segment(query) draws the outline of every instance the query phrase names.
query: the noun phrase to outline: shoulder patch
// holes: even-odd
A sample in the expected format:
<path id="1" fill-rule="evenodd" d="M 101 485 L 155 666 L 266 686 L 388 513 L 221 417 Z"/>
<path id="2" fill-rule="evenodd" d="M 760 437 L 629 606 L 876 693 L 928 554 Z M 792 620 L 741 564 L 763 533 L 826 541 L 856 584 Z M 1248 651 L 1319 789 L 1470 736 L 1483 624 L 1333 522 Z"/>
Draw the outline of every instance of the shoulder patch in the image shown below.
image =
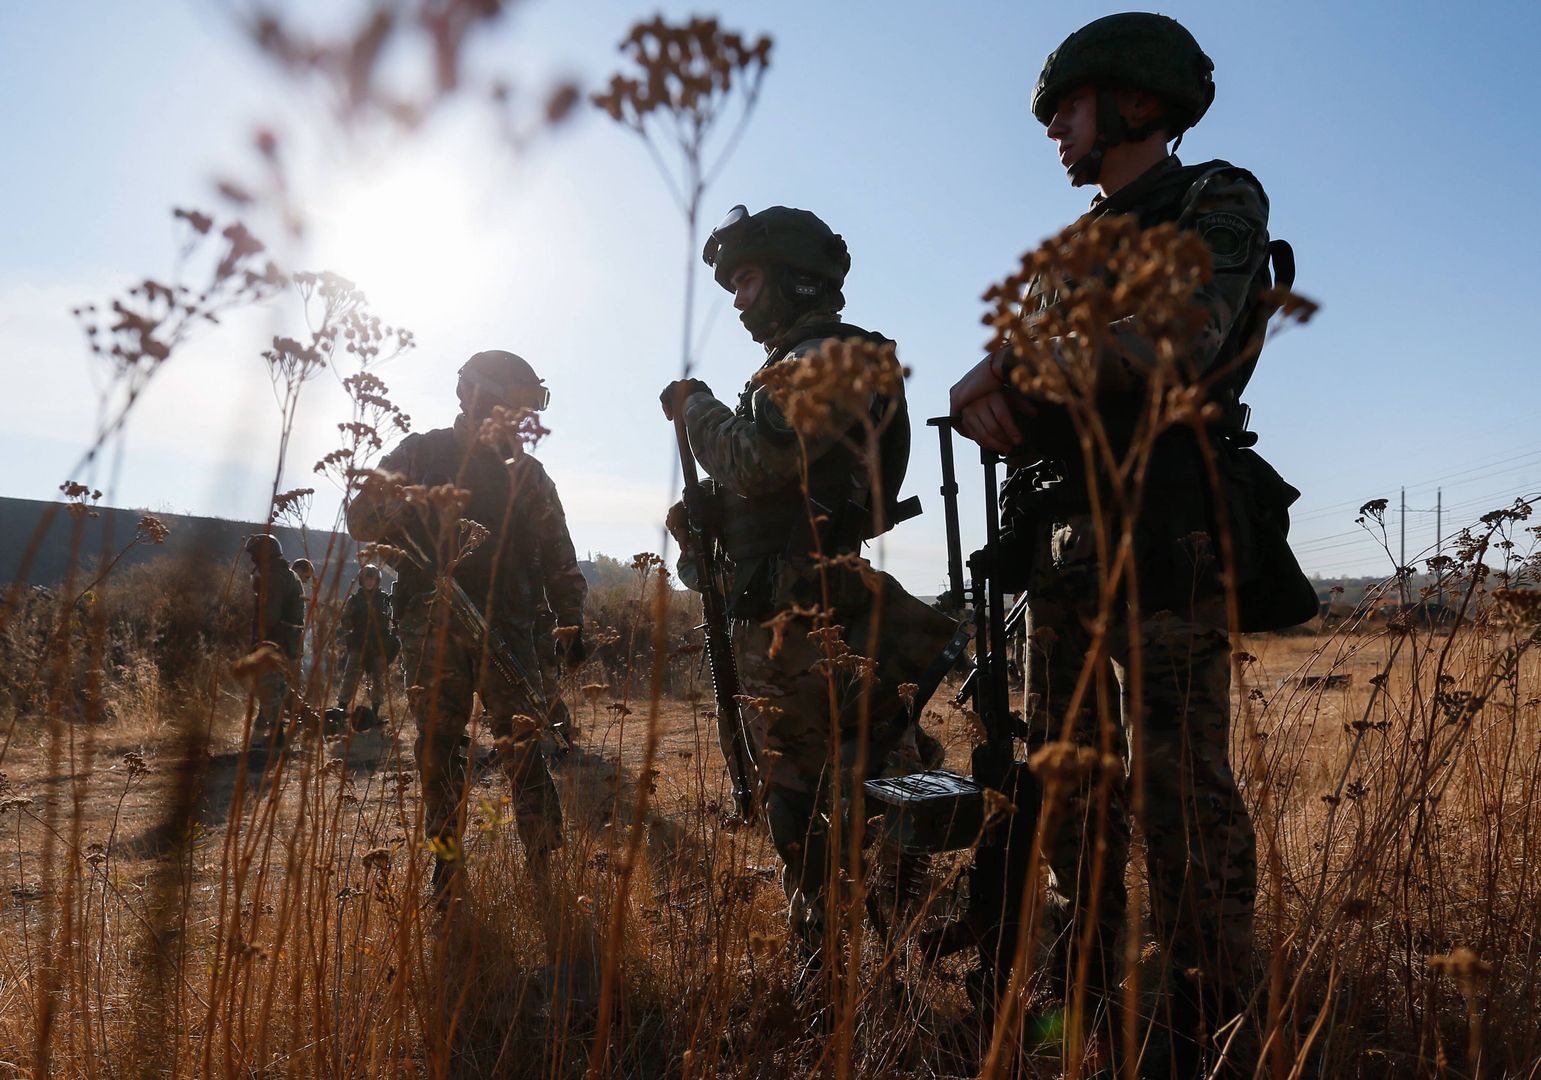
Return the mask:
<path id="1" fill-rule="evenodd" d="M 1226 212 L 1210 212 L 1199 217 L 1195 224 L 1196 230 L 1211 253 L 1214 272 L 1221 272 L 1244 266 L 1248 260 L 1252 250 L 1255 227 L 1244 216 Z"/>

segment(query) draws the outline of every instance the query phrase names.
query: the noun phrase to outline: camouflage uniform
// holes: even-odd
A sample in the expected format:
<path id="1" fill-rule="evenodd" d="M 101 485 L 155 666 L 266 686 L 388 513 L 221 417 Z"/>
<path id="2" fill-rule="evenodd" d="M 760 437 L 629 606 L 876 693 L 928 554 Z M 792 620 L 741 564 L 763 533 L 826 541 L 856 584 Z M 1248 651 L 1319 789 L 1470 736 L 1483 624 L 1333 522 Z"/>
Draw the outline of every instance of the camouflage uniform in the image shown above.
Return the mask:
<path id="1" fill-rule="evenodd" d="M 434 569 L 401 565 L 394 593 L 409 699 L 418 730 L 416 749 L 425 800 L 425 831 L 430 838 L 449 839 L 457 835 L 457 810 L 466 779 L 460 742 L 471 713 L 473 694 L 479 694 L 498 745 L 498 760 L 513 787 L 516 821 L 528 857 L 536 858 L 561 844 L 561 807 L 540 743 L 543 718 L 538 704 L 510 686 L 485 663 L 484 642 L 468 639 L 448 617 L 445 603 L 436 597 Z M 455 577 L 532 678 L 540 678 L 533 626 L 540 603 L 547 602 L 563 625 L 580 625 L 586 590 L 555 486 L 539 461 L 526 454 L 507 461 L 475 439 L 473 423 L 463 413 L 452 427 L 411 435 L 381 461 L 381 470 L 429 486 L 452 483 L 472 493 L 463 516 L 489 528 L 491 536 L 459 564 Z M 383 509 L 361 494 L 350 507 L 348 521 L 354 537 L 390 541 L 395 534 Z"/>
<path id="2" fill-rule="evenodd" d="M 265 730 L 278 724 L 288 697 L 291 676 L 295 674 L 302 650 L 305 618 L 305 601 L 303 585 L 286 560 L 278 555 L 254 565 L 251 577 L 253 600 L 253 643 L 270 642 L 278 645 L 287 661 L 286 666 L 265 671 L 257 680 L 256 693 L 258 708 L 256 725 Z"/>
<path id="3" fill-rule="evenodd" d="M 1134 531 L 1139 615 L 1124 597 L 1105 629 L 1104 661 L 1068 723 L 1069 739 L 1105 751 L 1103 769 L 1079 781 L 1053 808 L 1044 854 L 1050 873 L 1050 939 L 1059 945 L 1053 970 L 1063 985 L 1073 981 L 1081 926 L 1068 931 L 1073 917 L 1096 906 L 1096 926 L 1089 966 L 1093 993 L 1116 987 L 1125 907 L 1124 869 L 1129 852 L 1130 812 L 1127 771 L 1132 743 L 1145 790 L 1141 829 L 1146 840 L 1152 916 L 1175 992 L 1231 1010 L 1252 986 L 1252 929 L 1256 879 L 1255 836 L 1229 761 L 1230 651 L 1226 596 L 1219 572 L 1209 483 L 1193 430 L 1179 427 L 1158 437 Z M 1082 476 L 1078 451 L 1032 430 L 1042 408 L 1023 401 L 1032 450 L 1012 460 L 1054 455 L 1063 482 L 1026 498 L 1016 528 L 1026 537 L 1029 663 L 1028 723 L 1034 743 L 1061 739 L 1073 692 L 1092 648 L 1103 578 L 1087 491 L 1107 480 Z M 1186 362 L 1193 379 L 1236 368 L 1238 325 L 1267 281 L 1267 199 L 1251 175 L 1222 162 L 1184 168 L 1171 156 L 1113 195 L 1098 200 L 1082 223 L 1110 214 L 1133 213 L 1145 227 L 1170 220 L 1199 233 L 1212 253 L 1215 275 L 1196 297 L 1209 316 Z M 1137 393 L 1105 395 L 1102 418 L 1115 442 L 1127 437 L 1140 404 Z M 1229 409 L 1246 375 L 1222 375 L 1211 398 Z M 1033 281 L 1028 288 L 1028 311 L 1045 312 L 1058 300 Z M 1118 335 L 1114 352 L 1142 358 L 1150 346 L 1132 335 Z M 1117 540 L 1123 525 L 1111 514 L 1106 533 Z M 1094 896 L 1092 878 L 1099 872 L 1102 889 Z"/>
<path id="4" fill-rule="evenodd" d="M 382 588 L 366 589 L 360 584 L 344 603 L 341 625 L 346 653 L 338 702 L 344 711 L 350 707 L 362 678 L 368 677 L 370 706 L 377 712 L 385 701 L 389 666 L 394 635 L 392 629 L 391 598 Z"/>
<path id="5" fill-rule="evenodd" d="M 953 633 L 953 622 L 909 594 L 888 575 L 872 571 L 868 582 L 851 570 L 818 568 L 808 556 L 807 504 L 801 485 L 805 458 L 815 496 L 833 512 L 823 546 L 827 555 L 860 549 L 860 537 L 838 537 L 841 497 L 864 502 L 871 484 L 846 450 L 859 417 L 836 417 L 825 434 L 798 438 L 765 389 L 750 383 L 735 410 L 704 391 L 691 394 L 683 407 L 693 453 L 716 485 L 723 516 L 723 532 L 732 561 L 733 648 L 743 693 L 751 702 L 745 711 L 772 839 L 785 864 L 782 879 L 796 930 L 813 946 L 820 941 L 823 887 L 829 876 L 827 800 L 836 777 L 830 754 L 834 748 L 842 794 L 861 779 L 879 774 L 912 727 L 910 711 L 897 688 L 916 681 Z M 765 343 L 773 361 L 817 350 L 837 320 L 828 312 L 811 312 Z M 773 652 L 776 613 L 828 605 L 844 644 L 819 641 L 811 618 L 799 615 L 781 623 L 779 651 Z M 820 474 L 857 487 L 820 491 Z M 737 537 L 761 542 L 757 553 L 747 554 Z M 863 663 L 850 657 L 875 659 L 870 680 L 862 674 Z"/>

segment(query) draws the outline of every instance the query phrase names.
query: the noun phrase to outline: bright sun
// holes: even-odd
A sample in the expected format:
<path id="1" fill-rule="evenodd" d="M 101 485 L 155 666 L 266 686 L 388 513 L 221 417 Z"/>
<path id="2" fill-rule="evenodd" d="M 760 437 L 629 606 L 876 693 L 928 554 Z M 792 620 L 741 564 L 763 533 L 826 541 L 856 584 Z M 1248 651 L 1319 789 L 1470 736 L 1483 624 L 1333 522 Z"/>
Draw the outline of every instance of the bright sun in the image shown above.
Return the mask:
<path id="1" fill-rule="evenodd" d="M 496 256 L 496 239 L 477 225 L 479 196 L 457 171 L 430 159 L 404 163 L 343 187 L 335 199 L 315 212 L 312 252 L 317 267 L 332 270 L 355 282 L 365 292 L 376 312 L 389 322 L 411 325 L 425 315 L 448 314 L 476 303 L 477 285 Z"/>

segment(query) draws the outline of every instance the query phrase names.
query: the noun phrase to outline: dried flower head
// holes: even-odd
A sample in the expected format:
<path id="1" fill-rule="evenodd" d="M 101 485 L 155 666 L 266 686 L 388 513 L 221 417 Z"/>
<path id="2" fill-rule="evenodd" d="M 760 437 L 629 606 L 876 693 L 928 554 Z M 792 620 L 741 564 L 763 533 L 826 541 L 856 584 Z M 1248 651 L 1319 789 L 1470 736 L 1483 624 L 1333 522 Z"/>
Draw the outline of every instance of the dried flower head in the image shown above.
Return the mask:
<path id="1" fill-rule="evenodd" d="M 816 624 L 827 616 L 825 610 L 817 606 L 804 606 L 793 605 L 774 614 L 760 625 L 772 631 L 772 639 L 767 650 L 767 656 L 773 659 L 778 656 L 784 646 L 785 636 L 792 623 L 799 619 L 812 619 Z"/>
<path id="2" fill-rule="evenodd" d="M 895 411 L 909 372 L 898 363 L 894 343 L 830 338 L 815 349 L 761 369 L 753 381 L 768 388 L 772 400 L 798 432 L 806 436 L 843 432 L 864 419 L 871 420 L 875 429 L 881 430 Z"/>
<path id="3" fill-rule="evenodd" d="M 532 448 L 551 432 L 542 424 L 540 412 L 526 408 L 511 408 L 496 405 L 489 416 L 481 421 L 477 435 L 478 441 L 509 460 L 519 457 Z"/>
<path id="4" fill-rule="evenodd" d="M 743 708 L 752 710 L 760 716 L 768 720 L 781 716 L 784 711 L 782 707 L 777 705 L 768 697 L 743 694 L 735 695 L 735 701 Z"/>
<path id="5" fill-rule="evenodd" d="M 712 127 L 734 87 L 744 84 L 748 96 L 754 97 L 769 60 L 772 41 L 763 35 L 751 44 L 739 34 L 723 30 L 715 19 L 698 17 L 674 26 L 657 17 L 634 25 L 618 48 L 637 65 L 633 75 L 614 74 L 606 90 L 591 95 L 591 102 L 616 121 L 643 135 L 648 117 L 660 110 L 692 119 L 699 129 Z"/>
<path id="6" fill-rule="evenodd" d="M 1482 959 L 1469 947 L 1459 946 L 1447 953 L 1430 956 L 1428 962 L 1431 969 L 1450 978 L 1457 983 L 1463 993 L 1470 997 L 1478 993 L 1493 971 L 1492 965 Z"/>
<path id="7" fill-rule="evenodd" d="M 1208 321 L 1207 311 L 1197 300 L 1197 291 L 1211 279 L 1211 256 L 1199 236 L 1170 223 L 1144 228 L 1131 216 L 1109 216 L 1078 223 L 1023 257 L 1018 268 L 983 294 L 988 308 L 983 321 L 992 329 L 988 350 L 1014 359 L 1008 369 L 1014 389 L 1033 401 L 1095 412 L 1099 382 L 1107 369 L 1106 356 L 1138 353 L 1157 409 L 1151 419 L 1162 425 L 1203 423 L 1216 418 L 1200 382 L 1211 375 L 1192 368 L 1193 349 Z"/>
<path id="8" fill-rule="evenodd" d="M 1122 766 L 1114 755 L 1105 756 L 1095 748 L 1068 741 L 1053 741 L 1042 746 L 1031 755 L 1028 762 L 1030 769 L 1044 781 L 1074 784 L 1093 774 L 1099 767 L 1116 769 Z"/>

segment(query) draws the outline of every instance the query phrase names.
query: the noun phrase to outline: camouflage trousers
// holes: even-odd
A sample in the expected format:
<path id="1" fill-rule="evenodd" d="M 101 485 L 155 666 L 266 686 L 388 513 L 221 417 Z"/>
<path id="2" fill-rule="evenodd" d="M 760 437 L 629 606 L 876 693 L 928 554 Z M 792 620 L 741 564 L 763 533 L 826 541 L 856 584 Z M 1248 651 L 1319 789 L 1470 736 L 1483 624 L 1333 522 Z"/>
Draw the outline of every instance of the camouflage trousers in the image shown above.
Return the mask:
<path id="1" fill-rule="evenodd" d="M 482 642 L 466 640 L 453 625 L 446 626 L 440 603 L 414 602 L 401 618 L 399 627 L 410 706 L 418 730 L 415 746 L 425 805 L 425 833 L 430 839 L 450 840 L 458 838 L 461 808 L 470 776 L 461 742 L 477 695 L 488 715 L 499 763 L 511 786 L 516 825 L 528 859 L 538 859 L 562 844 L 562 815 L 559 797 L 540 744 L 543 723 L 538 707 L 484 664 Z M 522 634 L 506 625 L 499 628 L 528 671 L 535 671 L 534 650 L 527 626 Z"/>
<path id="2" fill-rule="evenodd" d="M 1070 986 L 1080 963 L 1085 963 L 1093 995 L 1111 994 L 1119 981 L 1120 945 L 1126 920 L 1125 867 L 1129 856 L 1132 807 L 1138 810 L 1145 845 L 1153 928 L 1164 959 L 1163 985 L 1183 1009 L 1206 1011 L 1230 1008 L 1251 990 L 1256 871 L 1255 835 L 1228 757 L 1231 662 L 1225 599 L 1204 533 L 1178 539 L 1170 564 L 1193 574 L 1183 610 L 1142 611 L 1133 622 L 1126 606 L 1114 607 L 1099 648 L 1095 639 L 1101 586 L 1090 519 L 1074 518 L 1041 532 L 1029 583 L 1027 720 L 1033 745 L 1067 740 L 1092 751 L 1039 768 L 1048 818 L 1043 855 L 1049 871 L 1049 930 L 1056 984 Z"/>
<path id="3" fill-rule="evenodd" d="M 263 672 L 256 680 L 255 689 L 257 708 L 254 730 L 264 732 L 282 726 L 283 716 L 289 695 L 289 673 L 285 668 Z"/>
<path id="4" fill-rule="evenodd" d="M 283 665 L 262 671 L 257 677 L 253 688 L 257 706 L 254 728 L 254 732 L 267 732 L 284 725 L 285 714 L 292 704 L 291 686 L 295 670 L 298 666 L 298 657 L 287 657 Z"/>
<path id="5" fill-rule="evenodd" d="M 832 877 L 831 803 L 834 790 L 846 799 L 857 783 L 884 772 L 914 739 L 910 707 L 900 692 L 901 685 L 916 682 L 956 629 L 953 621 L 914 597 L 886 574 L 877 574 L 879 624 L 874 638 L 870 610 L 853 616 L 834 642 L 806 617 L 790 618 L 778 631 L 771 623 L 735 622 L 733 640 L 742 693 L 749 700 L 742 714 L 755 755 L 760 791 L 772 840 L 784 864 L 781 880 L 795 931 L 812 947 L 820 943 L 825 885 Z"/>
<path id="6" fill-rule="evenodd" d="M 372 652 L 366 656 L 364 650 L 349 650 L 345 658 L 338 700 L 339 706 L 345 710 L 350 707 L 361 683 L 367 678 L 370 706 L 377 712 L 387 698 L 389 666 L 383 654 Z"/>

